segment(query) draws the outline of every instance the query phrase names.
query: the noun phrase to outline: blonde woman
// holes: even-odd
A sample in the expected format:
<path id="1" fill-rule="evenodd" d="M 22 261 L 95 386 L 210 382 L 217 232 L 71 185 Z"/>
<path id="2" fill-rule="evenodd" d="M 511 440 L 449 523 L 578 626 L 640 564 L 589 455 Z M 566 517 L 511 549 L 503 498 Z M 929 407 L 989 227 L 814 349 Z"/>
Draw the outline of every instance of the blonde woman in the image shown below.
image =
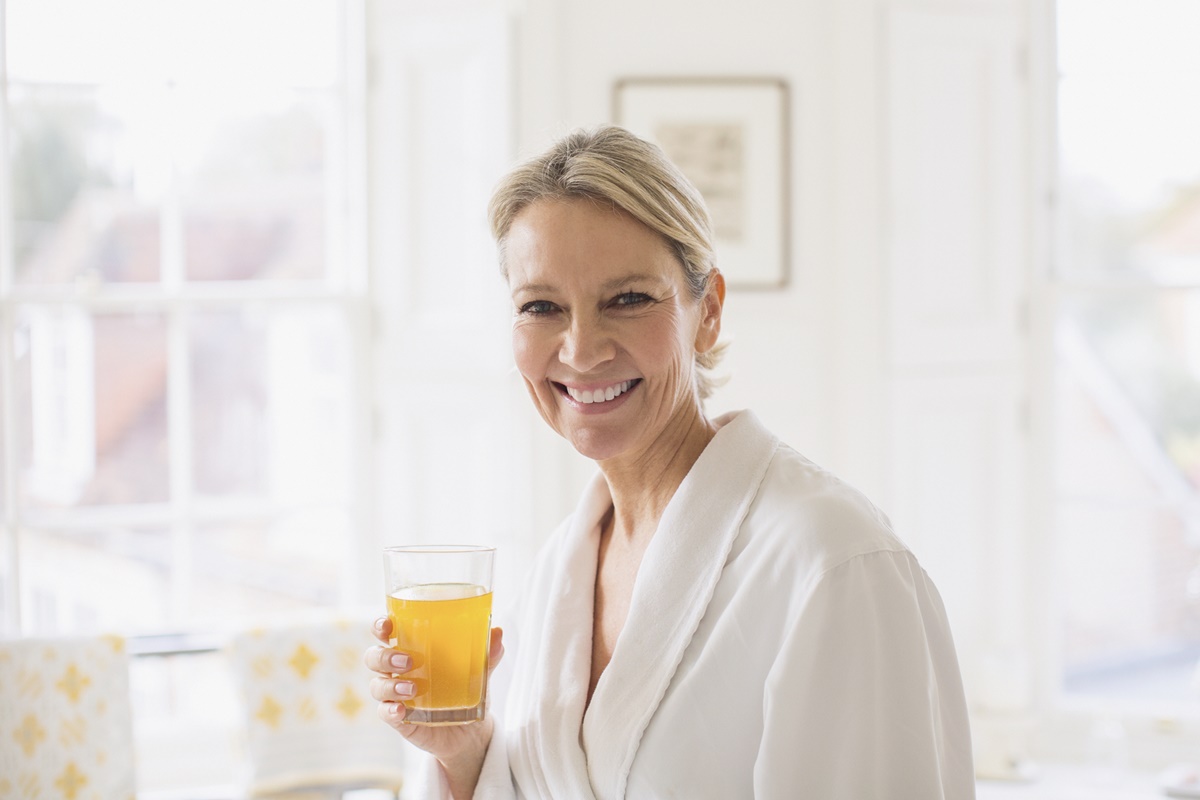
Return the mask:
<path id="1" fill-rule="evenodd" d="M 936 589 L 885 518 L 864 496 L 774 437 L 748 410 L 709 419 L 702 403 L 711 390 L 726 291 L 714 257 L 708 214 L 697 191 L 656 147 L 618 127 L 574 133 L 503 179 L 490 205 L 491 224 L 512 298 L 514 356 L 531 398 L 546 423 L 599 466 L 597 475 L 539 556 L 510 628 L 511 681 L 502 717 L 453 729 L 404 725 L 404 703 L 414 689 L 402 674 L 408 656 L 381 645 L 366 654 L 381 717 L 411 742 L 434 756 L 445 796 L 574 800 L 671 797 L 848 800 L 972 798 L 974 781 L 965 701 L 946 616 Z M 498 631 L 493 631 L 493 661 L 501 654 Z M 376 627 L 383 642 L 390 631 L 385 618 Z"/>

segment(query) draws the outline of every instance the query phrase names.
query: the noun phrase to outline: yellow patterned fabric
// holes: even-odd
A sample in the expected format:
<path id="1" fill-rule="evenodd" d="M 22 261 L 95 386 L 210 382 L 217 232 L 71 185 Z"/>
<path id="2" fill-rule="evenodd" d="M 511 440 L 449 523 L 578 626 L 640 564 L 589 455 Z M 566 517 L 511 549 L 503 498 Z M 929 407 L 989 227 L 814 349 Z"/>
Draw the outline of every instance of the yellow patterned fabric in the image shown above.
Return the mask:
<path id="1" fill-rule="evenodd" d="M 135 787 L 128 665 L 123 640 L 115 637 L 0 640 L 0 800 L 134 800 Z"/>
<path id="2" fill-rule="evenodd" d="M 362 663 L 362 654 L 374 640 L 365 622 L 336 622 L 247 631 L 235 636 L 230 646 L 230 658 L 243 709 L 248 760 L 247 792 L 252 796 L 320 786 L 377 786 L 398 790 L 402 781 L 403 742 L 376 715 L 375 706 L 368 693 L 370 674 Z"/>

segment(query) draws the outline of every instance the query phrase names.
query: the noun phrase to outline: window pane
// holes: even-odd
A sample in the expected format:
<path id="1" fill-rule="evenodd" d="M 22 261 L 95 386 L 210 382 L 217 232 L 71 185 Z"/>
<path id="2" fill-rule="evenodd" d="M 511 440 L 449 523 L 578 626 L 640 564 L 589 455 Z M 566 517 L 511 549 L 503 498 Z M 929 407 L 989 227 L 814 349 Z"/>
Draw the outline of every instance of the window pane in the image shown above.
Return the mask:
<path id="1" fill-rule="evenodd" d="M 3 528 L 8 499 L 7 494 L 6 481 L 8 474 L 7 469 L 7 455 L 12 442 L 8 441 L 4 421 L 4 415 L 6 408 L 6 397 L 4 392 L 0 392 L 0 585 L 3 581 L 4 568 L 6 564 L 4 552 L 7 532 Z M 0 608 L 1 610 L 4 602 L 2 588 L 0 591 Z M 3 612 L 0 610 L 0 630 L 3 630 Z"/>
<path id="2" fill-rule="evenodd" d="M 1200 335 L 1200 291 L 1156 291 L 1079 294 L 1063 304 L 1057 335 L 1056 454 L 1055 475 L 1059 500 L 1055 523 L 1060 547 L 1061 595 L 1066 605 L 1064 679 L 1067 690 L 1147 700 L 1178 692 L 1176 699 L 1183 699 L 1200 655 Z"/>
<path id="3" fill-rule="evenodd" d="M 1189 0 L 1059 0 L 1059 120 L 1065 237 L 1062 261 L 1065 271 L 1092 275 L 1133 274 L 1159 282 L 1200 281 L 1200 147 L 1200 103 L 1194 102 L 1200 66 L 1200 47 L 1196 47 L 1196 31 L 1200 30 L 1200 3 Z"/>
<path id="4" fill-rule="evenodd" d="M 1058 24 L 1060 70 L 1059 105 L 1062 229 L 1060 302 L 1055 337 L 1055 519 L 1064 606 L 1064 684 L 1067 690 L 1127 700 L 1172 699 L 1176 704 L 1196 697 L 1188 686 L 1200 656 L 1200 287 L 1200 170 L 1200 106 L 1178 99 L 1193 96 L 1200 63 L 1193 33 L 1200 28 L 1200 4 L 1192 0 L 1060 0 Z"/>
<path id="5" fill-rule="evenodd" d="M 61 284 L 83 279 L 109 281 L 155 281 L 159 275 L 160 227 L 156 185 L 165 179 L 168 163 L 158 147 L 141 147 L 154 138 L 153 119 L 136 119 L 132 109 L 121 108 L 117 97 L 87 90 L 13 88 L 10 95 L 11 155 L 11 182 L 15 235 L 14 247 L 17 283 Z"/>
<path id="6" fill-rule="evenodd" d="M 267 615 L 337 607 L 341 575 L 350 543 L 350 527 L 345 510 L 332 507 L 311 507 L 296 513 L 266 520 L 247 520 L 203 527 L 196 531 L 194 586 L 189 608 L 190 621 L 196 626 L 227 626 L 231 620 L 257 619 Z"/>
<path id="7" fill-rule="evenodd" d="M 232 624 L 282 613 L 333 608 L 338 604 L 342 568 L 351 544 L 348 514 L 342 507 L 312 506 L 286 514 L 202 525 L 183 531 L 100 523 L 63 530 L 27 528 L 21 532 L 20 566 L 23 611 L 28 629 L 37 634 L 107 632 L 134 635 L 176 630 L 226 630 Z"/>
<path id="8" fill-rule="evenodd" d="M 267 499 L 277 504 L 348 502 L 349 495 L 351 430 L 350 413 L 353 361 L 345 318 L 339 309 L 305 305 L 286 308 L 254 307 L 239 311 L 199 313 L 193 316 L 191 335 L 193 406 L 194 475 L 197 494 L 208 496 L 238 496 Z"/>
<path id="9" fill-rule="evenodd" d="M 330 200 L 327 188 L 327 115 L 323 102 L 289 94 L 248 97 L 244 107 L 232 107 L 228 102 L 185 95 L 178 104 L 192 118 L 180 128 L 188 131 L 179 159 L 184 222 L 185 269 L 190 280 L 294 279 L 317 278 L 324 274 Z"/>
<path id="10" fill-rule="evenodd" d="M 168 497 L 166 390 L 167 355 L 164 318 L 156 314 L 117 314 L 93 316 L 75 307 L 35 306 L 20 309 L 16 333 L 18 427 L 26 439 L 21 443 L 23 499 L 28 508 L 162 502 Z"/>
<path id="11" fill-rule="evenodd" d="M 220 83 L 233 86 L 262 85 L 305 87 L 330 87 L 338 80 L 341 0 L 207 0 L 203 3 L 171 0 L 171 34 L 176 46 L 171 54 L 170 77 L 181 84 Z"/>
<path id="12" fill-rule="evenodd" d="M 160 35 L 164 24 L 169 17 L 168 3 L 150 0 L 6 0 L 6 41 L 8 68 L 13 79 L 65 83 L 93 83 L 124 79 L 147 78 L 147 72 L 169 52 L 171 44 Z"/>
<path id="13" fill-rule="evenodd" d="M 1075 398 L 1076 408 L 1059 408 L 1060 451 L 1069 458 L 1059 462 L 1058 483 L 1067 494 L 1084 492 L 1099 497 L 1140 495 L 1153 500 L 1164 498 L 1185 499 L 1200 491 L 1200 290 L 1079 293 L 1063 303 L 1057 337 L 1059 372 L 1077 391 L 1060 394 L 1063 403 Z M 1121 443 L 1123 450 L 1108 454 L 1137 466 L 1151 482 L 1143 487 L 1118 480 L 1103 481 L 1100 471 L 1106 461 L 1088 456 L 1087 450 L 1096 440 L 1096 432 L 1088 429 L 1087 408 L 1101 414 L 1110 439 Z"/>
<path id="14" fill-rule="evenodd" d="M 1061 503 L 1056 521 L 1061 548 L 1059 575 L 1066 619 L 1063 687 L 1069 692 L 1138 701 L 1167 700 L 1177 707 L 1182 703 L 1197 703 L 1193 683 L 1200 654 L 1200 543 L 1189 537 L 1182 516 L 1167 510 L 1149 510 L 1117 504 Z"/>
<path id="15" fill-rule="evenodd" d="M 133 634 L 162 630 L 170 621 L 171 548 L 168 533 L 162 529 L 142 529 L 124 526 L 99 526 L 74 530 L 25 529 L 21 533 L 20 566 L 23 613 L 29 630 L 35 635 L 108 633 Z"/>
<path id="16" fill-rule="evenodd" d="M 272 81 L 283 85 L 328 86 L 336 79 L 339 0 L 207 0 L 201 3 L 178 0 L 6 0 L 8 66 L 13 79 L 64 83 L 163 82 L 224 81 L 242 85 L 249 80 Z"/>
<path id="17" fill-rule="evenodd" d="M 19 622 L 16 618 L 18 611 L 10 601 L 10 594 L 15 566 L 9 558 L 8 538 L 14 534 L 4 526 L 0 524 L 0 544 L 4 549 L 0 553 L 0 636 L 13 636 L 19 632 Z"/>
<path id="18" fill-rule="evenodd" d="M 15 567 L 10 558 L 10 538 L 15 535 L 5 522 L 5 507 L 7 490 L 5 486 L 7 454 L 11 443 L 6 438 L 4 425 L 0 423 L 0 637 L 17 634 L 17 630 L 10 630 L 10 614 L 12 614 L 12 622 L 16 621 L 16 609 L 11 606 L 9 594 Z M 0 421 L 3 420 L 5 394 L 0 391 Z"/>

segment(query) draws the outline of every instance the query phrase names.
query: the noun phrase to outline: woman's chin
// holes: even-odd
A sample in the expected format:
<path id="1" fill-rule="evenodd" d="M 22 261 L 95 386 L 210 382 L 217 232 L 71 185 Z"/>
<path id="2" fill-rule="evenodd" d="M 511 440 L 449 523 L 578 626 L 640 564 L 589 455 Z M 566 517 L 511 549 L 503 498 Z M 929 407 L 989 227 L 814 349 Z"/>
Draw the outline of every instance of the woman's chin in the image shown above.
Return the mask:
<path id="1" fill-rule="evenodd" d="M 594 461 L 600 462 L 618 456 L 628 448 L 628 442 L 625 436 L 615 432 L 592 430 L 576 430 L 570 432 L 566 437 L 578 453 Z"/>

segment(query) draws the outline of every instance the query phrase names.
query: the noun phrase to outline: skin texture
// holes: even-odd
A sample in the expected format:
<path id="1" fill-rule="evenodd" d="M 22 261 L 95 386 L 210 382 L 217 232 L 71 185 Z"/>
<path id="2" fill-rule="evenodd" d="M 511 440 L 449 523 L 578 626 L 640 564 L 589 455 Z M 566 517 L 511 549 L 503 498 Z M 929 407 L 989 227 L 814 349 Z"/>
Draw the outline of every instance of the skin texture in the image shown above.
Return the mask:
<path id="1" fill-rule="evenodd" d="M 627 214 L 586 199 L 545 199 L 532 204 L 516 215 L 506 239 L 506 267 L 513 304 L 512 344 L 515 362 L 541 418 L 581 453 L 598 462 L 614 502 L 602 525 L 594 601 L 592 670 L 588 698 L 603 673 L 627 617 L 629 602 L 641 559 L 669 500 L 716 430 L 705 417 L 695 384 L 696 354 L 710 350 L 718 340 L 725 291 L 723 278 L 715 270 L 703 298 L 697 299 L 689 292 L 682 268 L 663 238 Z M 492 719 L 463 726 L 431 728 L 403 724 L 403 701 L 412 691 L 403 677 L 407 656 L 385 646 L 391 626 L 383 619 L 375 631 L 384 646 L 370 649 L 364 660 L 377 675 L 370 684 L 382 718 L 418 747 L 432 753 L 441 764 L 455 798 L 471 797 L 492 735 Z M 605 402 L 584 402 L 580 393 L 621 387 L 625 391 L 600 392 Z M 491 664 L 497 663 L 503 652 L 499 630 L 493 630 Z"/>

